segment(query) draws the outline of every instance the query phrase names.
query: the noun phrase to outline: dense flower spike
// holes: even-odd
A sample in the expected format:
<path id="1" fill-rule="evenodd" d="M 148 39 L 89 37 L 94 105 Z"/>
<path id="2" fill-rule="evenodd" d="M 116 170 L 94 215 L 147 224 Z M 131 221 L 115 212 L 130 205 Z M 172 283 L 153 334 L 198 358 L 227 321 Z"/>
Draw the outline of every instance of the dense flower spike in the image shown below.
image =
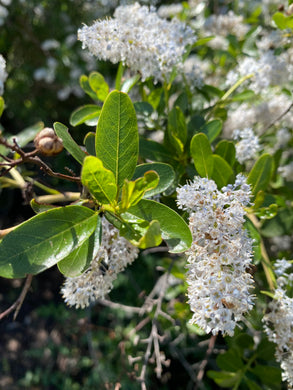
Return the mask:
<path id="1" fill-rule="evenodd" d="M 152 76 L 157 80 L 163 80 L 170 75 L 174 66 L 179 65 L 186 50 L 186 46 L 192 44 L 197 40 L 192 29 L 176 19 L 169 21 L 160 18 L 153 7 L 141 6 L 137 3 L 133 5 L 127 5 L 118 7 L 115 11 L 114 18 L 111 19 L 96 21 L 91 27 L 85 26 L 78 31 L 78 38 L 83 44 L 83 48 L 87 47 L 92 54 L 103 60 L 108 60 L 114 63 L 122 62 L 134 71 L 139 71 L 142 76 L 142 80 Z"/>
<path id="2" fill-rule="evenodd" d="M 238 141 L 235 146 L 236 148 L 236 157 L 237 159 L 241 164 L 250 159 L 255 158 L 256 154 L 260 149 L 259 139 L 258 136 L 256 136 L 251 128 L 246 128 L 242 130 L 237 129 L 233 131 L 233 138 Z"/>
<path id="3" fill-rule="evenodd" d="M 191 322 L 203 328 L 207 333 L 211 331 L 214 335 L 221 331 L 225 335 L 233 336 L 235 326 L 252 307 L 253 303 L 253 298 L 250 291 L 253 286 L 253 280 L 251 275 L 248 271 L 251 264 L 252 254 L 252 242 L 243 226 L 245 213 L 244 207 L 249 204 L 250 193 L 250 187 L 246 184 L 244 176 L 238 174 L 235 184 L 224 187 L 219 191 L 214 181 L 205 178 L 195 177 L 193 182 L 177 189 L 178 196 L 177 200 L 179 208 L 189 211 L 189 224 L 193 237 L 193 244 L 187 252 L 188 257 L 187 276 L 189 304 L 194 313 Z"/>
<path id="4" fill-rule="evenodd" d="M 119 236 L 119 231 L 104 218 L 102 220 L 102 239 L 100 247 L 96 256 L 92 261 L 90 267 L 82 275 L 75 277 L 66 279 L 61 291 L 65 302 L 70 306 L 74 306 L 77 308 L 84 308 L 99 299 L 102 298 L 111 291 L 113 284 L 119 273 L 123 271 L 127 265 L 133 262 L 138 255 L 138 249 L 132 245 L 125 239 Z"/>
<path id="5" fill-rule="evenodd" d="M 292 264 L 283 258 L 282 260 L 277 260 L 275 264 L 276 270 L 278 288 L 275 291 L 274 299 L 268 306 L 269 311 L 263 318 L 265 332 L 267 333 L 269 340 L 276 344 L 276 360 L 279 362 L 282 369 L 282 379 L 288 382 L 292 389 L 293 386 L 293 337 L 292 333 L 293 315 L 293 298 L 288 297 L 286 290 L 286 285 L 292 285 L 292 277 L 287 269 L 292 268 Z"/>

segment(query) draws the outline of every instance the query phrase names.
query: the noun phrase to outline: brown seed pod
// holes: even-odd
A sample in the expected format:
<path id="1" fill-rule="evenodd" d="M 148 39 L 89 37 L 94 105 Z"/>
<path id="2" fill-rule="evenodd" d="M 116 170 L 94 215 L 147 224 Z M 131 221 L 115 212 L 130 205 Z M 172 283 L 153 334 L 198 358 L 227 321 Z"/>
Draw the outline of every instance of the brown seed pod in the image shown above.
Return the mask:
<path id="1" fill-rule="evenodd" d="M 43 155 L 48 156 L 52 156 L 56 155 L 62 151 L 63 149 L 63 144 L 62 139 L 57 136 L 53 129 L 49 128 L 45 128 L 39 132 L 36 136 L 34 140 L 34 144 L 37 150 L 38 149 Z"/>

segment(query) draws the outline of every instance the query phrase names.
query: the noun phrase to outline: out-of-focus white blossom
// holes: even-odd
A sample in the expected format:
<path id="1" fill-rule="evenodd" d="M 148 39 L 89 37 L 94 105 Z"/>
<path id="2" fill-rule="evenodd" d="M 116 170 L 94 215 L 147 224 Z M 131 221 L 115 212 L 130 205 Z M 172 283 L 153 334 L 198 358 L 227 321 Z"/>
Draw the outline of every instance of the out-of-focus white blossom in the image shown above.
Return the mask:
<path id="1" fill-rule="evenodd" d="M 278 173 L 287 181 L 293 181 L 293 162 L 292 160 L 289 164 L 282 166 L 281 165 L 278 169 Z"/>
<path id="2" fill-rule="evenodd" d="M 0 53 L 0 95 L 2 95 L 4 91 L 4 82 L 6 81 L 7 77 L 6 66 L 6 62 L 3 56 Z"/>
<path id="3" fill-rule="evenodd" d="M 196 324 L 206 331 L 216 334 L 220 331 L 224 334 L 233 335 L 236 324 L 243 319 L 243 315 L 253 307 L 253 298 L 250 292 L 253 286 L 253 280 L 251 274 L 247 272 L 251 264 L 252 254 L 252 242 L 243 226 L 244 222 L 245 208 L 249 203 L 251 193 L 250 186 L 246 184 L 244 176 L 238 175 L 234 185 L 228 185 L 219 191 L 214 181 L 204 178 L 195 177 L 194 181 L 177 189 L 177 201 L 179 208 L 189 211 L 189 224 L 193 237 L 192 247 L 185 253 L 188 255 L 187 276 L 189 302 L 193 315 L 191 322 Z"/>
<path id="4" fill-rule="evenodd" d="M 171 18 L 181 13 L 183 10 L 184 9 L 182 4 L 180 3 L 173 3 L 175 4 L 162 5 L 159 7 L 157 12 L 159 17 L 164 18 Z"/>
<path id="5" fill-rule="evenodd" d="M 176 19 L 169 21 L 160 18 L 153 7 L 149 8 L 136 3 L 133 5 L 125 6 L 121 6 L 116 9 L 114 14 L 114 18 L 110 19 L 97 21 L 91 26 L 85 26 L 78 30 L 78 38 L 82 43 L 84 48 L 88 48 L 91 53 L 102 60 L 108 60 L 114 63 L 122 62 L 132 70 L 140 72 L 143 80 L 152 76 L 157 80 L 163 80 L 170 75 L 175 65 L 179 67 L 182 61 L 182 57 L 186 50 L 186 46 L 192 44 L 197 40 L 192 29 Z"/>
<path id="6" fill-rule="evenodd" d="M 251 128 L 245 128 L 242 130 L 236 129 L 233 133 L 233 138 L 238 141 L 235 146 L 236 148 L 236 157 L 237 159 L 241 164 L 248 160 L 249 160 L 255 157 L 257 153 L 260 149 L 259 139 L 258 136 L 256 136 Z"/>
<path id="7" fill-rule="evenodd" d="M 228 34 L 232 34 L 242 39 L 249 29 L 248 25 L 244 24 L 243 20 L 243 16 L 233 14 L 233 11 L 229 11 L 227 14 L 213 15 L 209 16 L 206 20 L 204 25 L 204 29 L 207 35 L 214 35 L 227 36 Z"/>
<path id="8" fill-rule="evenodd" d="M 275 265 L 278 277 L 277 280 L 277 288 L 275 291 L 274 300 L 269 304 L 268 308 L 269 312 L 263 317 L 264 329 L 268 336 L 268 339 L 276 344 L 276 359 L 280 364 L 282 371 L 282 377 L 283 381 L 287 381 L 291 389 L 293 385 L 293 305 L 293 299 L 288 296 L 286 292 L 286 283 L 290 283 L 292 286 L 292 278 L 287 272 L 292 265 L 291 263 L 284 259 L 276 261 Z"/>
<path id="9" fill-rule="evenodd" d="M 41 47 L 41 49 L 45 51 L 58 48 L 59 46 L 60 48 L 60 42 L 56 41 L 58 40 L 53 39 L 49 39 L 42 42 Z"/>
<path id="10" fill-rule="evenodd" d="M 287 85 L 289 80 L 292 80 L 291 71 L 293 71 L 282 55 L 278 56 L 274 55 L 273 51 L 269 51 L 262 54 L 260 58 L 256 59 L 251 57 L 247 57 L 241 60 L 237 68 L 229 72 L 227 76 L 227 80 L 233 80 L 233 77 L 239 79 L 245 76 L 252 75 L 248 82 L 249 84 L 249 88 L 257 93 L 261 93 L 262 91 L 270 86 L 277 86 Z"/>
<path id="11" fill-rule="evenodd" d="M 102 240 L 96 256 L 92 261 L 90 267 L 82 275 L 73 278 L 67 277 L 61 290 L 64 299 L 67 304 L 79 308 L 83 308 L 88 306 L 97 300 L 103 298 L 110 292 L 119 273 L 123 271 L 126 267 L 134 261 L 138 255 L 138 249 L 132 245 L 124 238 L 119 236 L 119 231 L 104 218 L 102 218 Z"/>

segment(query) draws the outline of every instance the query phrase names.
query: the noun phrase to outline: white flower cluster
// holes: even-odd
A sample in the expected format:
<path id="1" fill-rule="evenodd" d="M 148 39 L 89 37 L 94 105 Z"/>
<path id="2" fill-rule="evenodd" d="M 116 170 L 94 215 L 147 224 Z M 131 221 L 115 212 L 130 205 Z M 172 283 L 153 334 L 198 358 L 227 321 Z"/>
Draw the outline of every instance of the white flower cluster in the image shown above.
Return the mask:
<path id="1" fill-rule="evenodd" d="M 278 173 L 287 181 L 293 181 L 293 162 L 292 160 L 289 164 L 282 166 L 281 165 L 278 169 Z"/>
<path id="2" fill-rule="evenodd" d="M 291 73 L 291 67 L 283 57 L 274 55 L 273 51 L 264 52 L 259 59 L 248 57 L 242 59 L 237 68 L 229 72 L 227 76 L 227 81 L 229 84 L 233 84 L 240 78 L 251 74 L 253 75 L 250 80 L 249 87 L 251 89 L 257 93 L 261 93 L 262 91 L 270 86 L 277 86 L 287 85 L 289 80 L 292 80 Z"/>
<path id="3" fill-rule="evenodd" d="M 192 44 L 197 40 L 192 29 L 176 19 L 169 21 L 160 18 L 153 7 L 141 6 L 137 3 L 132 5 L 119 6 L 115 11 L 114 18 L 110 19 L 97 21 L 91 26 L 85 26 L 78 30 L 78 39 L 83 43 L 83 48 L 87 47 L 92 54 L 103 60 L 108 60 L 114 63 L 122 62 L 134 71 L 139 71 L 142 76 L 142 80 L 152 76 L 157 80 L 163 80 L 169 76 L 174 66 L 179 66 L 182 61 L 182 57 L 186 50 L 186 46 Z"/>
<path id="4" fill-rule="evenodd" d="M 287 382 L 293 387 L 293 298 L 288 297 L 285 290 L 282 287 L 278 287 L 275 291 L 274 300 L 269 305 L 269 313 L 266 314 L 263 319 L 264 325 L 264 329 L 268 336 L 268 339 L 276 344 L 276 359 L 280 364 L 282 371 L 282 379 Z"/>
<path id="5" fill-rule="evenodd" d="M 291 100 L 287 95 L 283 94 L 274 95 L 270 94 L 264 98 L 267 99 L 258 104 L 249 105 L 248 103 L 244 103 L 239 106 L 233 111 L 231 111 L 227 120 L 224 125 L 224 136 L 230 137 L 234 129 L 243 129 L 247 127 L 254 127 L 257 131 L 258 135 L 262 133 L 262 129 L 264 129 L 272 123 L 276 122 L 276 125 L 291 128 L 293 127 L 293 113 L 290 111 L 283 116 L 280 122 L 275 120 L 282 115 L 291 104 Z M 288 139 L 287 135 L 285 139 Z"/>
<path id="6" fill-rule="evenodd" d="M 242 164 L 246 161 L 255 157 L 257 152 L 260 150 L 259 137 L 255 135 L 252 129 L 253 128 L 245 128 L 242 130 L 236 129 L 233 133 L 233 138 L 238 141 L 235 146 L 236 148 L 236 157 L 238 161 Z"/>
<path id="7" fill-rule="evenodd" d="M 0 53 L 0 95 L 2 95 L 4 91 L 4 82 L 5 82 L 7 77 L 6 66 L 6 62 L 2 55 Z"/>
<path id="8" fill-rule="evenodd" d="M 86 307 L 97 300 L 103 298 L 110 292 L 119 273 L 123 271 L 126 267 L 134 261 L 138 255 L 138 249 L 132 245 L 124 238 L 120 236 L 118 230 L 104 218 L 102 218 L 102 240 L 97 254 L 91 263 L 90 267 L 82 274 L 76 277 L 67 277 L 61 291 L 65 302 L 70 306 L 74 306 L 82 308 Z"/>
<path id="9" fill-rule="evenodd" d="M 195 177 L 194 181 L 177 189 L 177 200 L 179 208 L 189 211 L 189 224 L 193 237 L 192 247 L 186 252 L 188 256 L 188 268 L 187 277 L 189 304 L 194 313 L 190 323 L 196 324 L 206 331 L 215 334 L 219 332 L 232 336 L 237 322 L 243 319 L 243 315 L 253 307 L 253 297 L 250 293 L 253 283 L 252 275 L 248 272 L 251 265 L 252 253 L 252 242 L 243 226 L 245 213 L 244 208 L 249 202 L 251 193 L 250 186 L 246 184 L 244 176 L 238 174 L 234 185 L 228 185 L 219 191 L 214 181 L 204 178 Z"/>
<path id="10" fill-rule="evenodd" d="M 249 26 L 243 23 L 243 16 L 237 15 L 232 11 L 227 12 L 229 13 L 217 15 L 212 15 L 207 18 L 204 25 L 204 29 L 207 35 L 214 35 L 227 36 L 228 34 L 232 34 L 239 38 L 243 38 L 248 31 L 249 30 Z"/>

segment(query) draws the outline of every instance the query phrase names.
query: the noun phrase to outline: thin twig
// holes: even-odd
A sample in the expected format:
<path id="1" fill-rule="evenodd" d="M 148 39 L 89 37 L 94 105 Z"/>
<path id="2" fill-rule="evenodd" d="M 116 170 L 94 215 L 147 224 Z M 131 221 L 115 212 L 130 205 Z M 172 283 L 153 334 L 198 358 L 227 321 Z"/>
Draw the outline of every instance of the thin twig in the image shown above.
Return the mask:
<path id="1" fill-rule="evenodd" d="M 287 109 L 276 118 L 268 125 L 263 129 L 262 128 L 262 133 L 264 133 L 271 127 L 275 125 L 275 123 L 282 119 L 291 109 L 293 107 L 293 103 L 291 103 Z"/>
<path id="2" fill-rule="evenodd" d="M 33 275 L 31 274 L 29 274 L 26 279 L 25 283 L 19 297 L 18 298 L 8 309 L 1 313 L 0 314 L 0 320 L 1 320 L 6 316 L 12 312 L 14 310 L 15 310 L 14 317 L 13 315 L 13 320 L 15 320 L 18 314 L 24 300 L 30 287 L 32 281 Z"/>
<path id="3" fill-rule="evenodd" d="M 194 388 L 194 390 L 197 390 L 199 387 L 204 376 L 205 370 L 206 367 L 210 356 L 212 354 L 215 344 L 217 336 L 218 335 L 212 335 L 210 338 L 208 348 L 204 359 L 201 363 L 199 367 L 199 371 L 196 378 L 197 382 Z"/>

